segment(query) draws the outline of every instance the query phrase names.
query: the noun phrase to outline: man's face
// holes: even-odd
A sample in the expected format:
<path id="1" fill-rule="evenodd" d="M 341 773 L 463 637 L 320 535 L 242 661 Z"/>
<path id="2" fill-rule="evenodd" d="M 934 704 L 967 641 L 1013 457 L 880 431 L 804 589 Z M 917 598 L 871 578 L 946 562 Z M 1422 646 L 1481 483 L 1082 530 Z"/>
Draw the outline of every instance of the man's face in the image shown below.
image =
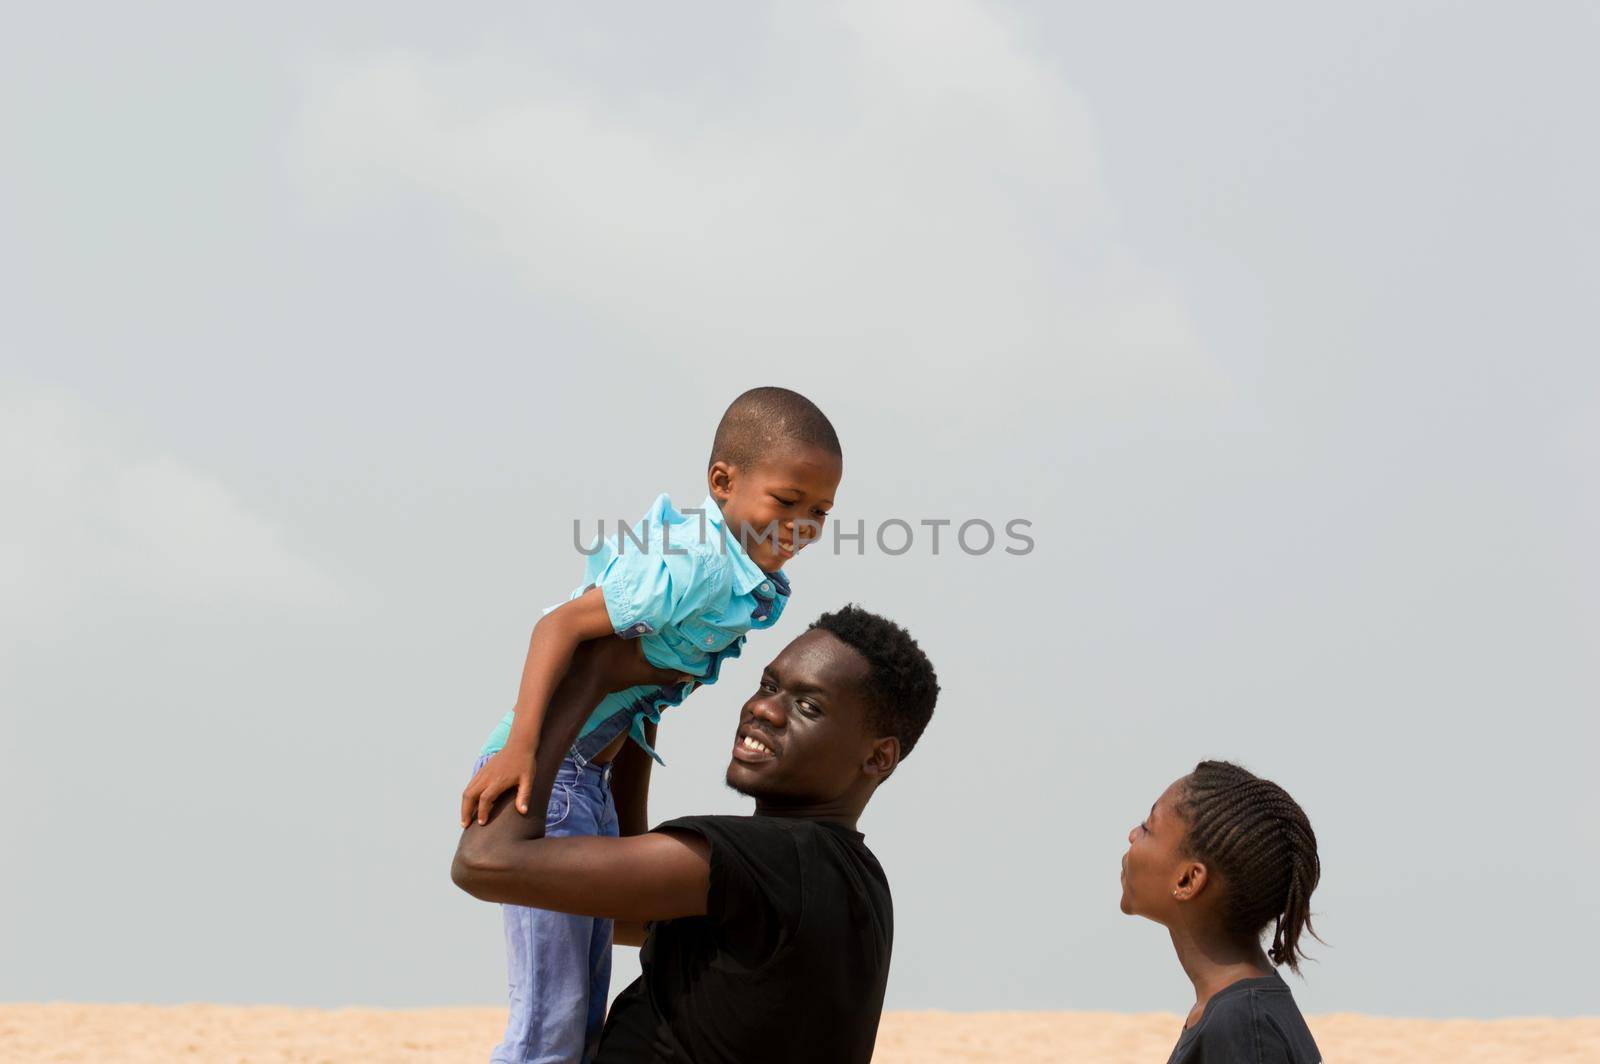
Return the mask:
<path id="1" fill-rule="evenodd" d="M 862 779 L 864 766 L 871 756 L 875 741 L 867 727 L 869 666 L 864 656 L 825 630 L 812 629 L 792 641 L 764 670 L 758 690 L 743 706 L 726 780 L 732 788 L 770 805 L 804 805 L 825 803 L 844 795 Z"/>
<path id="2" fill-rule="evenodd" d="M 779 571 L 798 551 L 819 536 L 842 476 L 842 460 L 836 455 L 815 447 L 788 445 L 747 468 L 716 462 L 707 473 L 710 491 L 722 509 L 725 527 L 741 544 L 758 567 L 769 573 Z"/>

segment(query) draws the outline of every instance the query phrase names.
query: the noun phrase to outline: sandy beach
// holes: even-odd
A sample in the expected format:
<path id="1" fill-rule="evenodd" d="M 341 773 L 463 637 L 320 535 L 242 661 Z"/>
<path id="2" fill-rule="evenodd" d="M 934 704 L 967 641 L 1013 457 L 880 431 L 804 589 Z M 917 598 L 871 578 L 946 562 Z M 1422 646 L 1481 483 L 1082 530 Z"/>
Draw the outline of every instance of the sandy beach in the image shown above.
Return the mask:
<path id="1" fill-rule="evenodd" d="M 465 1008 L 398 1010 L 215 1006 L 86 1005 L 57 1003 L 0 1005 L 0 1060 L 13 1064 L 40 1062 L 228 1062 L 232 1064 L 329 1064 L 336 1062 L 482 1062 L 504 1016 L 498 1008 Z M 891 1012 L 884 1015 L 875 1060 L 887 1064 L 964 1061 L 1050 1062 L 1077 1061 L 1111 1064 L 1164 1061 L 1181 1021 L 1172 1014 Z M 1335 1014 L 1308 1018 L 1328 1062 L 1432 1064 L 1600 1062 L 1600 1019 L 1410 1020 Z"/>

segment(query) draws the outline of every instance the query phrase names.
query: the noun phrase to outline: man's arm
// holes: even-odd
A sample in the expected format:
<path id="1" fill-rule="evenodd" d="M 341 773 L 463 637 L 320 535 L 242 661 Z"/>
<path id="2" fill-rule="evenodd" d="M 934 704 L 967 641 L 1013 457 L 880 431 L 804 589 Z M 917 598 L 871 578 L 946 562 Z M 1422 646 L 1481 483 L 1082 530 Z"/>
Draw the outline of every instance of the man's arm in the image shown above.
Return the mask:
<path id="1" fill-rule="evenodd" d="M 624 837 L 643 835 L 648 829 L 648 795 L 653 759 L 635 743 L 627 741 L 613 762 L 612 791 L 618 814 L 619 834 Z M 613 944 L 637 947 L 643 945 L 647 932 L 646 923 L 638 921 L 613 920 Z M 644 724 L 645 738 L 652 749 L 658 749 L 657 724 L 647 720 Z"/>
<path id="2" fill-rule="evenodd" d="M 648 923 L 643 921 L 629 921 L 613 919 L 613 946 L 643 947 L 648 934 Z"/>
<path id="3" fill-rule="evenodd" d="M 523 818 L 495 816 L 487 826 L 469 826 L 458 849 L 452 875 L 457 884 L 479 899 L 604 918 L 639 925 L 652 921 L 705 914 L 709 875 L 709 844 L 694 835 L 655 832 L 624 838 L 584 837 L 526 839 L 504 829 Z"/>
<path id="4" fill-rule="evenodd" d="M 644 834 L 648 829 L 648 794 L 653 760 L 636 742 L 625 742 L 613 761 L 611 787 L 618 816 L 619 834 L 624 837 Z M 653 750 L 658 748 L 656 722 L 645 720 L 644 725 L 645 738 Z"/>

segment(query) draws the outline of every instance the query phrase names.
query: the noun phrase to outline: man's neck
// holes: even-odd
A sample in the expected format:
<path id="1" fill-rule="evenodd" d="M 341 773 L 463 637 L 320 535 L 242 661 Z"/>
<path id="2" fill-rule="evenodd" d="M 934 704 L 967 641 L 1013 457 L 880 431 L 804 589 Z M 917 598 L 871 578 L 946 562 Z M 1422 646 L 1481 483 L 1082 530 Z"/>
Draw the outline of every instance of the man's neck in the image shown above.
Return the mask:
<path id="1" fill-rule="evenodd" d="M 757 797 L 755 815 L 779 818 L 817 821 L 831 823 L 844 827 L 851 831 L 857 831 L 857 825 L 862 808 L 839 802 L 828 802 L 813 804 L 770 803 Z"/>

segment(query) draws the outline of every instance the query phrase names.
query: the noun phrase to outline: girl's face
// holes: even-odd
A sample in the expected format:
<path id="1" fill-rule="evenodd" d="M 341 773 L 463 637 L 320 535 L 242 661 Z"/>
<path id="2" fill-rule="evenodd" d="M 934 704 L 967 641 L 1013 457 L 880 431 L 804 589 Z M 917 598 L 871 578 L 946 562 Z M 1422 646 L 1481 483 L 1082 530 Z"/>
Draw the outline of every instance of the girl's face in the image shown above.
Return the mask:
<path id="1" fill-rule="evenodd" d="M 1143 916 L 1167 925 L 1177 910 L 1178 900 L 1174 892 L 1188 889 L 1194 862 L 1181 851 L 1188 827 L 1176 809 L 1186 780 L 1186 776 L 1172 783 L 1156 801 L 1147 817 L 1128 833 L 1129 847 L 1122 860 L 1122 882 L 1121 909 L 1125 914 Z"/>

